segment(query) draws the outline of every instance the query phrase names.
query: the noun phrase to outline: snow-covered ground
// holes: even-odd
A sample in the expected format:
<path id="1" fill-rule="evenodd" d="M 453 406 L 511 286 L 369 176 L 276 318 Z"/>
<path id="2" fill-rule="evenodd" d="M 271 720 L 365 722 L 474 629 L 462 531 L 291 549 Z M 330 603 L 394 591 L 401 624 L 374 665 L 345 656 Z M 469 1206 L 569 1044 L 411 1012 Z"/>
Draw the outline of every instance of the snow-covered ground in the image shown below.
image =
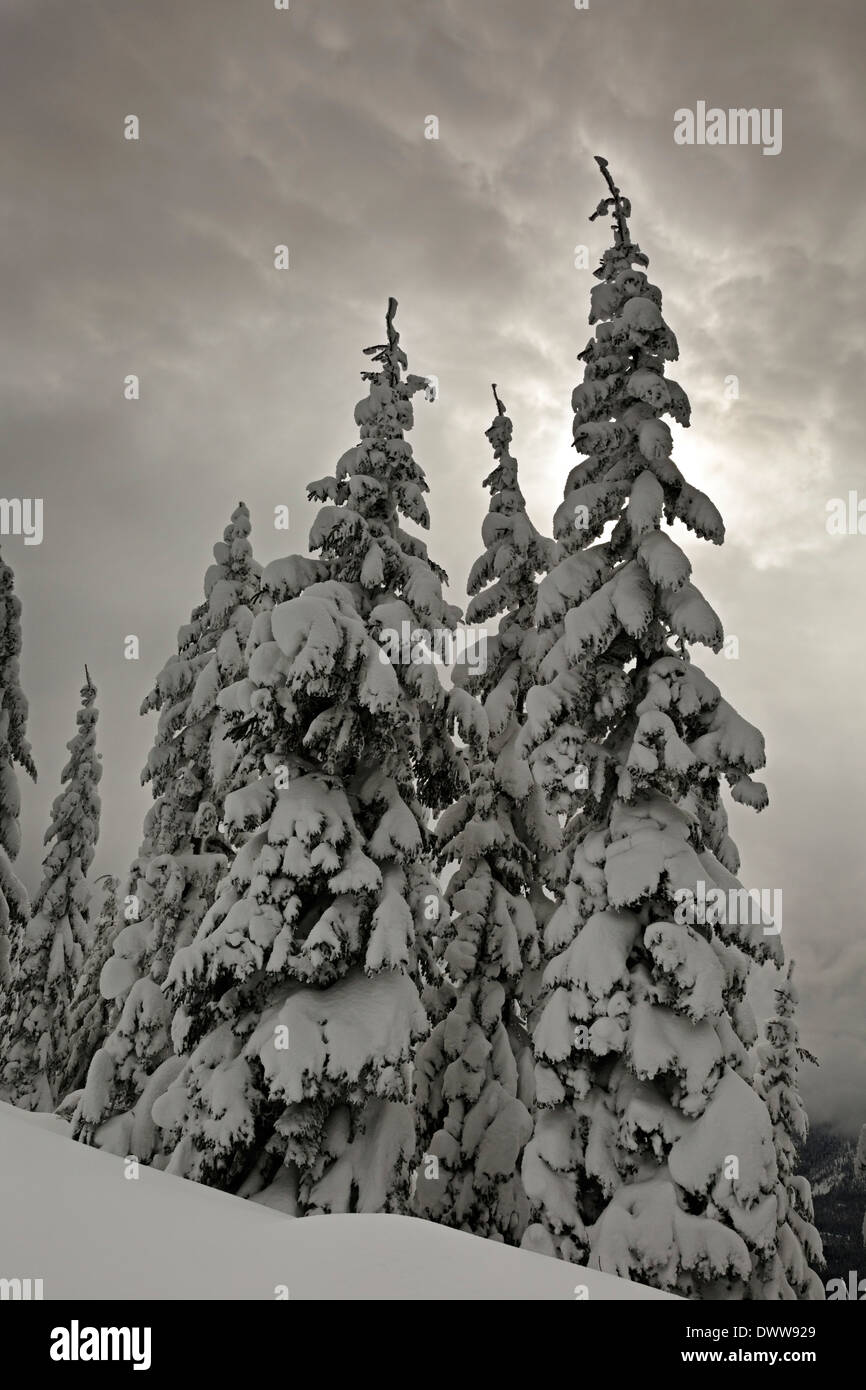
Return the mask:
<path id="1" fill-rule="evenodd" d="M 0 1278 L 42 1278 L 45 1299 L 271 1299 L 288 1294 L 289 1299 L 575 1299 L 578 1286 L 587 1287 L 590 1299 L 641 1299 L 670 1297 L 646 1287 L 411 1218 L 391 1216 L 322 1216 L 294 1220 L 274 1210 L 144 1167 L 136 1178 L 126 1177 L 124 1160 L 70 1141 L 63 1121 L 51 1115 L 33 1115 L 0 1103 Z"/>

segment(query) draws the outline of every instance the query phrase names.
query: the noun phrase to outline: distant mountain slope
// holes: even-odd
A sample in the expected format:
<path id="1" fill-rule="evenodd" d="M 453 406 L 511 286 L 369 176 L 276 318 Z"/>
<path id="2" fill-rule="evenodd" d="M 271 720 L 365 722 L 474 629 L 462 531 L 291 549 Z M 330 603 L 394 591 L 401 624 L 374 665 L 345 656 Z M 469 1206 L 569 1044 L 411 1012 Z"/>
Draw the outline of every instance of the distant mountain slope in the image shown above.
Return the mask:
<path id="1" fill-rule="evenodd" d="M 866 1249 L 863 1238 L 863 1225 L 866 1212 L 866 1180 L 856 1175 L 854 1161 L 857 1141 L 844 1137 L 826 1126 L 816 1125 L 812 1130 L 806 1143 L 801 1150 L 799 1171 L 810 1180 L 815 1209 L 816 1224 L 823 1240 L 827 1269 L 821 1273 L 824 1281 L 834 1278 L 847 1280 L 850 1270 L 858 1271 L 861 1278 L 866 1278 Z"/>

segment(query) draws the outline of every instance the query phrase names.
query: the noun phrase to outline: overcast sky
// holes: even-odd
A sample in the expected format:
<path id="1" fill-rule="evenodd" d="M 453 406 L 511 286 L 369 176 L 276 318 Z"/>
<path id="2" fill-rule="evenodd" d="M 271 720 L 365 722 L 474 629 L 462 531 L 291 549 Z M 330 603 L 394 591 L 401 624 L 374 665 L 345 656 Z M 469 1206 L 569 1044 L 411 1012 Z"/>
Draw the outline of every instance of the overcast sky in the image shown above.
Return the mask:
<path id="1" fill-rule="evenodd" d="M 681 346 L 674 373 L 693 401 L 692 429 L 674 428 L 679 466 L 721 506 L 729 532 L 725 546 L 690 545 L 698 583 L 740 645 L 738 659 L 697 656 L 731 701 L 766 733 L 771 807 L 760 816 L 733 809 L 746 886 L 783 890 L 785 948 L 798 960 L 803 1040 L 823 1062 L 803 1078 L 812 1117 L 855 1129 L 866 1120 L 863 581 L 866 537 L 827 535 L 826 501 L 866 487 L 863 440 L 864 325 L 864 13 L 859 0 L 592 0 L 584 12 L 564 0 L 293 0 L 285 13 L 266 0 L 0 0 L 0 58 L 3 495 L 44 498 L 44 543 L 2 540 L 24 607 L 23 673 L 40 784 L 24 791 L 23 872 L 31 888 L 87 661 L 100 689 L 103 823 L 95 870 L 123 873 L 138 845 L 148 796 L 137 784 L 154 726 L 136 710 L 199 596 L 210 553 L 239 497 L 251 507 L 258 559 L 304 550 L 313 513 L 303 489 L 358 438 L 352 418 L 365 345 L 381 340 L 387 296 L 399 298 L 398 322 L 412 371 L 439 376 L 440 400 L 417 408 L 412 444 L 431 485 L 431 554 L 448 569 L 454 602 L 479 549 L 494 379 L 513 419 L 524 488 L 536 525 L 548 529 L 571 460 L 570 390 L 581 379 L 592 271 L 609 240 L 606 222 L 586 220 L 605 190 L 591 155 L 603 153 L 633 205 L 632 225 Z M 697 105 L 782 109 L 782 151 L 674 143 L 674 110 Z M 292 531 L 274 531 L 274 507 L 289 504 Z M 140 636 L 141 661 L 124 661 L 123 638 Z M 123 400 L 126 374 L 140 376 L 141 400 Z M 274 270 L 274 246 L 289 245 L 290 270 Z M 139 142 L 122 138 L 128 114 L 140 118 Z M 574 268 L 577 244 L 589 246 L 590 270 Z M 439 118 L 439 140 L 424 138 L 429 115 Z M 739 400 L 725 398 L 728 376 L 739 378 Z"/>

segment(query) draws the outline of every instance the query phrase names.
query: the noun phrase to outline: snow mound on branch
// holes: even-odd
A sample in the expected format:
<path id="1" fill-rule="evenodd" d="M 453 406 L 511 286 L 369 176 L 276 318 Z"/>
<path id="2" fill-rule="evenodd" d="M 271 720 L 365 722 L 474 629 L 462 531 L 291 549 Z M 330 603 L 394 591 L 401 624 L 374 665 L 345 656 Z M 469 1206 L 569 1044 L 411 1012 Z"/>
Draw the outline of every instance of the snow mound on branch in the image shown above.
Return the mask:
<path id="1" fill-rule="evenodd" d="M 678 1204 L 673 1184 L 661 1178 L 621 1186 L 593 1230 L 594 1244 L 591 1267 L 602 1263 L 624 1276 L 637 1266 L 651 1270 L 660 1283 L 673 1283 L 680 1269 L 698 1273 L 705 1279 L 720 1278 L 726 1275 L 749 1276 L 750 1262 L 747 1247 L 738 1235 L 717 1221 L 683 1211 Z"/>
<path id="2" fill-rule="evenodd" d="M 585 1285 L 591 1299 L 636 1300 L 668 1298 L 656 1290 L 410 1217 L 347 1215 L 311 1216 L 295 1221 L 275 1210 L 143 1167 L 136 1182 L 125 1181 L 123 1162 L 110 1154 L 65 1140 L 57 1117 L 30 1114 L 0 1103 L 0 1244 L 7 1269 L 41 1273 L 46 1299 L 127 1299 L 274 1300 L 277 1288 L 286 1287 L 291 1300 L 575 1300 L 575 1286 Z"/>
<path id="3" fill-rule="evenodd" d="M 245 1050 L 259 1056 L 272 1092 L 289 1101 L 300 1102 L 309 1090 L 311 1081 L 323 1075 L 335 1080 L 347 1077 L 356 1082 L 361 1069 L 373 1062 L 382 1069 L 403 1061 L 401 1041 L 408 1030 L 421 1030 L 425 1019 L 413 981 L 400 972 L 384 972 L 371 979 L 355 968 L 328 990 L 300 989 L 280 1005 L 265 1011 Z M 289 1047 L 279 1047 L 280 1027 L 288 1028 Z"/>

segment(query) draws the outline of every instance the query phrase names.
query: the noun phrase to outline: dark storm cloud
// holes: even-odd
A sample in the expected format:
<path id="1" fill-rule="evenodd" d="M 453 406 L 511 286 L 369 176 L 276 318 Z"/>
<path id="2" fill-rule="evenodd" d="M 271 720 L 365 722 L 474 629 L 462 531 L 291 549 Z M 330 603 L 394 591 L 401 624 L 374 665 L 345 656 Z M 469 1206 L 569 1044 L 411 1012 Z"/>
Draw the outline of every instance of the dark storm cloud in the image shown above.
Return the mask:
<path id="1" fill-rule="evenodd" d="M 25 606 L 24 671 L 41 786 L 25 796 L 25 872 L 31 884 L 86 658 L 100 685 L 104 817 L 97 869 L 123 871 L 137 845 L 147 796 L 136 787 L 152 728 L 134 712 L 198 597 L 210 550 L 239 496 L 251 506 L 258 558 L 307 548 L 306 480 L 323 475 L 352 440 L 362 346 L 380 339 L 386 296 L 394 293 L 412 370 L 439 376 L 441 401 L 418 409 L 413 445 L 431 483 L 432 553 L 448 567 L 456 599 L 478 549 L 494 378 L 513 417 L 525 491 L 538 526 L 549 526 L 570 460 L 570 391 L 579 378 L 591 275 L 574 268 L 574 245 L 589 245 L 591 267 L 606 244 L 605 224 L 586 220 L 603 191 L 591 154 L 604 153 L 634 205 L 633 229 L 649 258 L 682 352 L 673 372 L 693 398 L 693 429 L 677 438 L 677 459 L 724 510 L 730 539 L 723 549 L 690 546 L 698 581 L 740 643 L 739 660 L 698 659 L 767 738 L 771 807 L 760 818 L 734 813 L 748 885 L 784 888 L 786 946 L 798 959 L 804 1038 L 825 1064 L 805 1085 L 814 1116 L 854 1126 L 866 1118 L 863 933 L 861 580 L 865 539 L 827 536 L 825 501 L 865 485 L 858 403 L 864 363 L 862 10 L 856 3 L 594 3 L 578 12 L 568 2 L 292 0 L 288 13 L 236 0 L 5 4 L 0 47 L 4 220 L 0 257 L 5 303 L 0 368 L 6 440 L 4 494 L 45 498 L 45 543 L 4 542 Z M 674 145 L 673 112 L 696 103 L 783 109 L 783 152 Z M 293 512 L 289 542 L 271 523 L 280 502 Z M 123 402 L 123 377 L 141 376 L 141 401 Z M 122 660 L 126 633 L 141 637 L 141 662 Z M 141 142 L 121 138 L 126 114 L 140 116 Z M 290 245 L 291 271 L 273 270 L 273 247 Z M 440 140 L 424 140 L 425 116 L 439 117 Z M 738 376 L 739 400 L 725 400 L 724 379 Z"/>

